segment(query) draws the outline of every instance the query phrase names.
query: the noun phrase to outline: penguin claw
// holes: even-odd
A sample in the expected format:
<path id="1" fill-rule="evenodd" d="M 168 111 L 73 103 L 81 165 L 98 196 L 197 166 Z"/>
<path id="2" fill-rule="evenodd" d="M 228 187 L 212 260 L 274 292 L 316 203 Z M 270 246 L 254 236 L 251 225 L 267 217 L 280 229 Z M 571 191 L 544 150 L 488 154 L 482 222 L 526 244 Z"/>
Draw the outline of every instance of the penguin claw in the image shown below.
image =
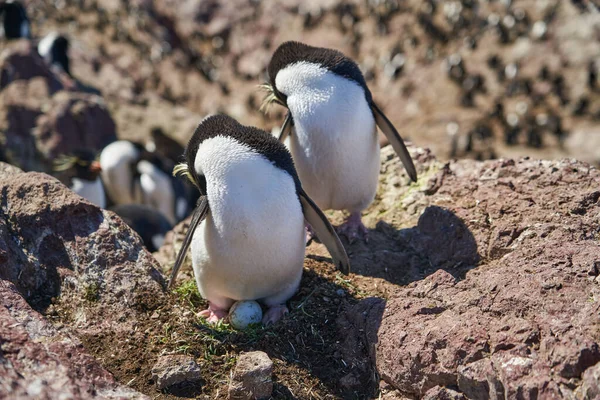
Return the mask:
<path id="1" fill-rule="evenodd" d="M 262 321 L 262 323 L 266 326 L 273 324 L 280 320 L 284 316 L 288 314 L 289 312 L 288 308 L 284 305 L 275 305 L 277 306 L 270 307 L 264 315 Z"/>
<path id="2" fill-rule="evenodd" d="M 208 323 L 213 324 L 217 323 L 228 315 L 228 311 L 223 309 L 219 309 L 209 304 L 209 308 L 198 313 L 198 317 L 199 316 L 206 319 Z"/>

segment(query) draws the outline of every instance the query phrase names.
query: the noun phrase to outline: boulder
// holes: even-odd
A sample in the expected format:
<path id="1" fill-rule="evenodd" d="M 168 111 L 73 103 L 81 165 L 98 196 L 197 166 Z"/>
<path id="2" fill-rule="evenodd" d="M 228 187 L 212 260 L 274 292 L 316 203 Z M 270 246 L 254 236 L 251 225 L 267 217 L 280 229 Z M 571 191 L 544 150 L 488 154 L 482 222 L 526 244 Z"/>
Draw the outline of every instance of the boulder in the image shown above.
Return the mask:
<path id="1" fill-rule="evenodd" d="M 116 140 L 116 126 L 102 97 L 92 94 L 72 92 L 61 92 L 52 97 L 47 106 L 48 108 L 44 115 L 38 119 L 38 124 L 32 133 L 36 141 L 38 151 L 48 160 L 52 160 L 58 155 L 66 153 L 79 149 L 88 149 L 98 152 L 107 145 Z"/>
<path id="2" fill-rule="evenodd" d="M 0 91 L 4 90 L 11 82 L 22 80 L 28 80 L 35 77 L 40 77 L 45 80 L 51 93 L 63 89 L 63 85 L 55 74 L 51 70 L 39 54 L 32 41 L 21 39 L 9 44 L 8 44 L 0 54 Z"/>
<path id="3" fill-rule="evenodd" d="M 401 392 L 411 396 L 426 397 L 434 387 L 458 389 L 469 398 L 547 398 L 571 395 L 584 384 L 583 392 L 595 393 L 592 368 L 600 361 L 600 336 L 597 330 L 597 303 L 600 299 L 598 228 L 600 224 L 600 172 L 587 164 L 572 160 L 542 161 L 526 159 L 482 162 L 452 161 L 431 179 L 440 183 L 434 194 L 420 193 L 415 199 L 424 209 L 417 226 L 403 236 L 407 246 L 429 262 L 438 271 L 401 289 L 388 300 L 382 318 L 374 313 L 373 318 L 380 321 L 375 358 L 378 372 L 384 381 Z"/>
<path id="4" fill-rule="evenodd" d="M 116 139 L 116 126 L 102 98 L 91 93 L 61 91 L 53 95 L 46 80 L 41 77 L 34 77 L 28 80 L 16 80 L 0 92 L 0 142 L 3 146 L 1 158 L 26 170 L 52 172 L 52 162 L 57 155 L 68 153 L 75 150 L 87 149 L 98 153 L 102 148 Z"/>
<path id="5" fill-rule="evenodd" d="M 50 99 L 50 89 L 46 80 L 42 77 L 35 77 L 28 80 L 18 80 L 11 83 L 0 92 L 0 127 L 1 161 L 5 161 L 18 166 L 26 170 L 43 170 L 45 167 L 38 153 L 35 140 L 31 132 L 35 128 L 38 117 L 43 114 L 44 104 Z"/>
<path id="6" fill-rule="evenodd" d="M 149 398 L 134 390 L 116 382 L 112 375 L 105 369 L 85 350 L 81 342 L 74 336 L 56 329 L 48 320 L 30 306 L 23 296 L 11 282 L 0 280 L 0 334 L 2 341 L 0 356 L 0 397 L 15 399 L 56 399 L 60 398 L 81 399 L 99 398 L 106 399 L 147 399 Z"/>
<path id="7" fill-rule="evenodd" d="M 104 337 L 117 355 L 129 340 L 143 343 L 145 333 L 139 330 L 140 319 L 164 300 L 164 281 L 157 269 L 158 264 L 145 249 L 139 237 L 114 214 L 100 209 L 72 192 L 56 179 L 42 173 L 24 173 L 13 167 L 0 163 L 0 286 L 0 335 L 3 339 L 0 360 L 0 375 L 7 377 L 0 382 L 0 397 L 29 398 L 42 394 L 47 398 L 57 398 L 61 393 L 72 394 L 71 398 L 146 398 L 139 393 L 116 382 L 110 373 L 94 360 L 83 345 L 89 337 Z M 63 322 L 57 325 L 48 321 L 59 314 Z"/>

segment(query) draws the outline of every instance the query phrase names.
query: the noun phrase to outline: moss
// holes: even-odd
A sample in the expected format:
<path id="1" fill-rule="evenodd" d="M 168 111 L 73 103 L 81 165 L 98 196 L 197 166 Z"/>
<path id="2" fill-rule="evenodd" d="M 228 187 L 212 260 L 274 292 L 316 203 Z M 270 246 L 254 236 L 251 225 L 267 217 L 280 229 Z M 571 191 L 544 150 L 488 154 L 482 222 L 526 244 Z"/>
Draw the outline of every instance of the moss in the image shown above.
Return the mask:
<path id="1" fill-rule="evenodd" d="M 97 302 L 99 299 L 100 284 L 94 282 L 89 284 L 84 287 L 84 299 L 89 302 Z"/>

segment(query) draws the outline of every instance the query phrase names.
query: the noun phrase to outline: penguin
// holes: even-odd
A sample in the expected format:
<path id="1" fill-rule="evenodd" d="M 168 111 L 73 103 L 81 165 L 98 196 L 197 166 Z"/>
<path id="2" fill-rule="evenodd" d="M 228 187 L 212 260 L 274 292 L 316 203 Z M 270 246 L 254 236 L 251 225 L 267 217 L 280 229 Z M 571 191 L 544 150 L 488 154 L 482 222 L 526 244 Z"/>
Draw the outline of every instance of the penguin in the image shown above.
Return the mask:
<path id="1" fill-rule="evenodd" d="M 171 175 L 173 163 L 153 153 L 149 152 L 140 144 L 124 140 L 120 140 L 110 144 L 103 149 L 100 156 L 100 163 L 102 170 L 102 177 L 109 199 L 114 205 L 127 204 L 144 204 L 161 212 L 169 221 L 173 225 L 187 217 L 191 208 L 185 186 L 180 180 L 174 179 Z"/>
<path id="2" fill-rule="evenodd" d="M 298 42 L 285 42 L 276 49 L 268 65 L 269 82 L 262 87 L 269 92 L 263 103 L 263 107 L 276 102 L 288 109 L 279 138 L 283 143 L 289 136 L 289 145 L 300 179 L 306 191 L 321 209 L 348 210 L 350 215 L 338 231 L 352 241 L 360 237 L 367 239 L 367 230 L 361 219 L 361 212 L 373 201 L 378 183 L 380 146 L 377 137 L 376 125 L 381 129 L 402 161 L 411 180 L 416 181 L 417 173 L 409 153 L 402 139 L 395 128 L 374 101 L 358 65 L 340 52 L 330 49 L 314 47 Z"/>
<path id="3" fill-rule="evenodd" d="M 145 146 L 146 150 L 156 153 L 165 158 L 171 160 L 178 160 L 184 151 L 184 147 L 175 140 L 166 134 L 161 127 L 155 126 L 150 131 L 150 139 Z"/>
<path id="4" fill-rule="evenodd" d="M 71 154 L 58 157 L 54 164 L 54 171 L 59 172 L 65 172 L 70 182 L 69 188 L 85 199 L 102 208 L 106 208 L 106 196 L 100 175 L 101 171 L 100 163 L 96 159 L 94 152 L 87 150 L 75 150 Z"/>
<path id="5" fill-rule="evenodd" d="M 166 235 L 172 228 L 171 224 L 162 213 L 150 207 L 139 204 L 121 204 L 108 208 L 115 213 L 131 228 L 140 236 L 146 248 L 151 252 L 156 252 L 162 245 Z"/>
<path id="6" fill-rule="evenodd" d="M 172 287 L 190 244 L 194 274 L 199 291 L 209 304 L 208 309 L 199 313 L 213 323 L 225 317 L 228 310 L 236 300 L 257 300 L 268 308 L 263 318 L 263 324 L 274 323 L 288 312 L 285 302 L 298 290 L 302 273 L 305 250 L 305 220 L 311 225 L 330 253 L 338 269 L 347 274 L 350 269 L 349 260 L 339 238 L 321 210 L 303 190 L 290 153 L 274 136 L 256 128 L 242 125 L 232 118 L 224 115 L 213 115 L 203 120 L 196 129 L 184 152 L 185 162 L 176 166 L 175 173 L 186 176 L 200 190 L 200 196 L 167 286 Z"/>
<path id="7" fill-rule="evenodd" d="M 31 39 L 30 24 L 25 7 L 18 1 L 9 0 L 0 5 L 0 17 L 3 17 L 3 31 L 5 39 L 15 39 L 24 38 Z"/>
<path id="8" fill-rule="evenodd" d="M 38 52 L 46 62 L 49 65 L 60 69 L 69 76 L 72 77 L 70 70 L 70 62 L 68 53 L 69 49 L 69 42 L 66 37 L 55 32 L 47 34 L 38 44 L 37 47 Z"/>

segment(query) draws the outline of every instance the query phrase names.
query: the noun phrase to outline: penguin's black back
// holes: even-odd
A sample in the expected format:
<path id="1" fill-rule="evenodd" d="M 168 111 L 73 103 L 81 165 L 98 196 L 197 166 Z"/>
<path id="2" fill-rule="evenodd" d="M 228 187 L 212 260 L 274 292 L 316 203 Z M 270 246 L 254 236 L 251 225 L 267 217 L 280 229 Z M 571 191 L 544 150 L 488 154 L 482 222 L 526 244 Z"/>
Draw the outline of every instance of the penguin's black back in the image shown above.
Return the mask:
<path id="1" fill-rule="evenodd" d="M 295 168 L 292 157 L 287 148 L 272 135 L 264 131 L 254 127 L 242 125 L 232 118 L 225 115 L 213 115 L 203 120 L 196 129 L 185 150 L 184 156 L 189 170 L 201 191 L 206 194 L 206 182 L 204 177 L 197 174 L 194 167 L 196 154 L 201 143 L 208 139 L 219 136 L 226 137 L 230 137 L 241 143 L 246 145 L 267 159 L 275 166 L 287 172 L 293 178 L 297 188 L 300 188 L 300 181 Z"/>
<path id="2" fill-rule="evenodd" d="M 291 41 L 283 43 L 277 48 L 272 57 L 268 67 L 268 73 L 271 86 L 276 90 L 275 79 L 278 72 L 289 65 L 303 61 L 318 64 L 332 72 L 356 83 L 364 89 L 366 98 L 371 104 L 372 96 L 368 88 L 364 77 L 357 64 L 338 50 L 310 46 L 299 42 Z"/>

